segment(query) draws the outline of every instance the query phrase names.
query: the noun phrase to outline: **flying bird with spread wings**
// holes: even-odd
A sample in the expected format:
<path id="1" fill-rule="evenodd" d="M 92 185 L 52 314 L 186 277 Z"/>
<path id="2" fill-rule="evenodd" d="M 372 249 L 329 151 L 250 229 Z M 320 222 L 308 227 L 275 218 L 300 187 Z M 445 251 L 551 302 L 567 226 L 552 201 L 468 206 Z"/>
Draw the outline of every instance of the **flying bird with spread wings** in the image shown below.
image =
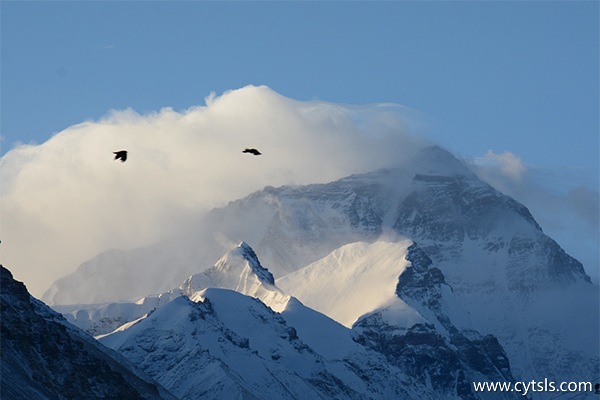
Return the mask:
<path id="1" fill-rule="evenodd" d="M 249 153 L 254 155 L 257 156 L 262 154 L 261 152 L 254 148 L 247 148 L 241 152 L 245 153 Z"/>
<path id="2" fill-rule="evenodd" d="M 116 155 L 115 156 L 114 160 L 120 160 L 121 162 L 125 162 L 127 159 L 127 151 L 125 150 L 120 150 L 112 153 Z"/>

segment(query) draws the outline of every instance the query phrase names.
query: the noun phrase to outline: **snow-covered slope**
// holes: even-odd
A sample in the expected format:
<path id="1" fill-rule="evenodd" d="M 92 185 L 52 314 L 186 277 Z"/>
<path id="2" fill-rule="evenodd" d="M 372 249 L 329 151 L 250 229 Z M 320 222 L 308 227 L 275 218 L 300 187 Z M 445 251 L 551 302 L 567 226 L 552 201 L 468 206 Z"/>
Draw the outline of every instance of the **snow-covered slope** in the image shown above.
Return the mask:
<path id="1" fill-rule="evenodd" d="M 1 296 L 0 342 L 2 358 L 1 368 L 0 391 L 3 399 L 28 399 L 32 400 L 69 399 L 94 399 L 101 398 L 124 399 L 175 399 L 167 391 L 117 354 L 103 346 L 83 332 L 66 322 L 61 316 L 39 301 L 31 297 L 23 284 L 14 280 L 10 271 L 0 265 Z"/>
<path id="2" fill-rule="evenodd" d="M 152 294 L 127 302 L 119 302 L 99 304 L 56 306 L 54 308 L 63 314 L 68 321 L 95 336 L 108 333 L 125 324 L 141 317 L 173 299 L 182 295 L 191 296 L 198 291 L 209 288 L 221 288 L 230 289 L 259 299 L 275 311 L 279 312 L 285 309 L 290 297 L 280 290 L 275 284 L 273 276 L 267 269 L 262 266 L 254 250 L 244 242 L 240 244 L 226 253 L 211 267 L 201 272 L 191 275 L 178 287 L 156 295 Z"/>
<path id="3" fill-rule="evenodd" d="M 407 371 L 422 384 L 431 386 L 439 397 L 476 398 L 470 386 L 473 381 L 513 381 L 508 358 L 496 338 L 490 335 L 484 336 L 471 328 L 469 315 L 457 302 L 451 288 L 445 281 L 443 273 L 433 266 L 431 259 L 414 243 L 405 240 L 398 242 L 353 243 L 336 250 L 323 259 L 277 281 L 281 285 L 307 304 L 349 324 L 356 321 L 352 328 L 357 342 L 385 356 L 389 363 Z"/>
<path id="4" fill-rule="evenodd" d="M 326 359 L 303 341 L 302 335 L 281 316 L 257 300 L 227 289 L 208 289 L 195 294 L 193 301 L 183 296 L 159 307 L 152 313 L 129 327 L 99 339 L 102 343 L 120 352 L 176 394 L 180 399 L 221 399 L 225 398 L 272 399 L 355 399 L 384 398 L 434 398 L 431 392 L 412 380 L 375 353 L 364 351 L 353 354 L 351 349 L 338 360 Z M 318 323 L 313 320 L 310 325 L 326 332 L 331 332 L 333 320 L 321 319 Z M 347 340 L 354 348 L 360 350 L 361 346 Z M 296 318 L 312 319 L 306 313 Z"/>
<path id="5" fill-rule="evenodd" d="M 346 268 L 330 275 L 342 285 L 356 277 L 353 290 L 365 300 L 371 292 L 384 293 L 367 302 L 369 314 L 362 316 L 356 329 L 351 330 L 328 317 L 306 306 L 277 287 L 271 274 L 261 264 L 255 252 L 244 242 L 228 252 L 212 267 L 187 279 L 180 288 L 162 294 L 156 308 L 149 313 L 127 323 L 112 333 L 98 337 L 102 342 L 119 351 L 182 398 L 247 396 L 261 398 L 397 398 L 420 398 L 473 397 L 470 380 L 512 380 L 506 356 L 494 337 L 485 338 L 492 346 L 479 346 L 484 337 L 474 331 L 464 332 L 455 327 L 450 317 L 440 305 L 453 303 L 441 287 L 446 286 L 438 270 L 438 281 L 433 283 L 421 278 L 435 271 L 415 244 L 405 241 L 400 243 L 358 243 L 348 248 Z M 384 256 L 395 252 L 394 263 L 386 263 L 370 277 L 367 254 L 374 255 L 379 252 Z M 428 359 L 417 370 L 403 358 L 391 358 L 391 353 L 381 350 L 393 348 L 403 354 L 408 351 L 416 359 Z M 433 338 L 438 352 L 432 356 L 430 347 L 418 345 L 422 341 L 429 342 Z M 283 380 L 284 386 L 269 383 L 269 393 L 260 383 Z M 363 254 L 362 262 L 350 262 L 354 254 Z M 128 308 L 120 304 L 123 321 Z M 470 358 L 463 357 L 456 347 L 470 354 Z M 100 315 L 91 308 L 86 315 Z M 196 371 L 200 367 L 213 375 Z M 411 390 L 401 389 L 402 385 L 409 385 Z M 329 292 L 336 293 L 336 288 L 328 287 Z M 401 286 L 402 276 L 409 277 Z M 203 311 L 194 317 L 196 308 Z M 431 376 L 437 380 L 431 387 Z M 220 386 L 215 382 L 228 382 Z M 411 274 L 414 268 L 420 272 Z M 395 334 L 381 336 L 385 332 Z"/>
<path id="6" fill-rule="evenodd" d="M 94 336 L 111 332 L 126 323 L 137 319 L 150 312 L 160 305 L 165 303 L 182 294 L 181 290 L 177 289 L 172 290 L 158 295 L 148 295 L 136 300 L 132 300 L 128 302 L 119 302 L 99 304 L 77 305 L 55 306 L 53 308 L 64 316 L 67 321 Z"/>
<path id="7" fill-rule="evenodd" d="M 273 275 L 267 269 L 262 266 L 254 250 L 246 242 L 241 242 L 238 246 L 220 258 L 214 266 L 202 272 L 190 276 L 180 287 L 181 291 L 190 297 L 197 291 L 208 288 L 222 288 L 231 289 L 243 294 L 257 298 L 277 312 L 283 311 L 290 297 L 277 288 Z"/>
<path id="8" fill-rule="evenodd" d="M 566 255 L 560 255 L 560 248 L 543 234 L 525 207 L 482 182 L 452 155 L 437 147 L 431 147 L 417 154 L 412 162 L 399 168 L 352 176 L 330 183 L 293 187 L 267 188 L 212 212 L 199 222 L 196 234 L 192 237 L 163 243 L 129 252 L 113 251 L 105 253 L 81 266 L 77 272 L 56 282 L 43 298 L 50 304 L 87 304 L 121 300 L 169 290 L 204 265 L 208 265 L 242 240 L 252 245 L 275 275 L 281 277 L 320 259 L 343 245 L 359 241 L 373 241 L 391 229 L 428 247 L 427 241 L 435 241 L 426 250 L 440 260 L 462 252 L 462 242 L 476 237 L 487 238 L 483 244 L 485 253 L 476 257 L 493 255 L 494 249 L 507 249 L 513 238 L 541 235 L 533 240 L 547 240 L 543 247 L 552 250 L 547 255 L 565 267 L 556 266 L 553 276 L 568 280 L 587 279 L 581 265 Z M 104 283 L 101 291 L 95 286 L 100 282 Z M 513 248 L 519 245 L 518 239 Z"/>
<path id="9" fill-rule="evenodd" d="M 398 242 L 378 241 L 372 243 L 362 242 L 350 243 L 339 248 L 323 258 L 295 272 L 289 274 L 277 280 L 277 285 L 285 292 L 297 298 L 307 306 L 325 314 L 349 328 L 361 316 L 387 305 L 391 302 L 398 302 L 395 290 L 399 277 L 409 263 L 405 258 L 408 247 L 413 243 L 408 240 L 402 240 Z M 398 312 L 407 319 L 406 324 L 408 328 L 418 322 L 424 322 L 423 318 L 408 306 L 404 305 L 405 312 Z M 402 307 L 401 303 L 394 307 Z"/>
<path id="10" fill-rule="evenodd" d="M 169 290 L 174 287 L 171 276 L 179 282 L 228 251 L 232 244 L 243 240 L 252 245 L 274 276 L 282 277 L 312 264 L 311 269 L 326 271 L 328 262 L 334 268 L 345 268 L 332 256 L 336 252 L 349 254 L 355 243 L 385 241 L 396 235 L 417 243 L 453 290 L 455 303 L 470 313 L 472 327 L 482 333 L 495 335 L 508 354 L 515 377 L 524 381 L 549 379 L 564 380 L 591 380 L 590 371 L 598 372 L 599 288 L 591 283 L 582 265 L 563 251 L 557 243 L 545 235 L 526 207 L 482 182 L 457 159 L 439 147 L 430 147 L 418 153 L 411 162 L 399 168 L 351 176 L 331 183 L 293 187 L 267 188 L 212 212 L 198 224 L 198 233 L 188 247 L 183 246 L 173 260 L 155 261 L 148 255 L 165 245 L 139 250 L 139 254 L 128 253 L 126 265 L 113 262 L 107 264 L 90 262 L 85 275 L 82 270 L 70 277 L 69 283 L 57 282 L 52 292 L 55 303 L 63 299 L 84 303 L 111 301 L 134 296 L 126 290 L 108 293 L 98 290 L 105 282 L 143 275 L 135 289 L 141 291 L 148 267 L 155 276 L 144 294 Z M 312 291 L 297 279 L 294 289 L 286 287 L 290 294 Z M 364 305 L 347 303 L 348 316 L 353 309 Z M 339 297 L 352 296 L 341 287 Z M 71 284 L 81 285 L 75 293 Z"/>
<path id="11" fill-rule="evenodd" d="M 513 371 L 520 379 L 592 380 L 590 372 L 599 370 L 599 286 L 592 285 L 581 264 L 564 252 L 557 243 L 545 235 L 525 206 L 498 192 L 472 175 L 424 175 L 416 174 L 409 194 L 399 203 L 393 229 L 417 242 L 439 269 L 443 272 L 462 306 L 470 312 L 475 329 L 495 334 L 509 354 Z"/>

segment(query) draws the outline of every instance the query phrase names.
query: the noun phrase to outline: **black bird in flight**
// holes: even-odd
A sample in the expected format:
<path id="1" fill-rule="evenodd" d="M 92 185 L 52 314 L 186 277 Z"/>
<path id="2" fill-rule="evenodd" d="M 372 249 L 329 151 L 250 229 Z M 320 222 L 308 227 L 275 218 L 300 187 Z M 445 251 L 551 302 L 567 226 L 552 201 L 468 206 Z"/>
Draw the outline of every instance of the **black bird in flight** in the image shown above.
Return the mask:
<path id="1" fill-rule="evenodd" d="M 257 156 L 262 154 L 261 152 L 254 148 L 247 148 L 241 152 L 245 153 L 249 153 L 254 155 Z"/>
<path id="2" fill-rule="evenodd" d="M 115 160 L 119 159 L 122 161 L 120 162 L 125 162 L 127 159 L 127 151 L 125 150 L 119 150 L 121 151 L 113 152 L 115 155 Z"/>

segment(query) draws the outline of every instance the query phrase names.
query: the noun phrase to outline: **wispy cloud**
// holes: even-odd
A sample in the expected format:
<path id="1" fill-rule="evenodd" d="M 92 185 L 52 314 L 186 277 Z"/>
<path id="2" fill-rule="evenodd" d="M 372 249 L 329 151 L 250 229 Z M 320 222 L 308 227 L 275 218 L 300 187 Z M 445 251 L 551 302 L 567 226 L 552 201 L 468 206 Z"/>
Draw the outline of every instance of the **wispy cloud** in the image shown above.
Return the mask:
<path id="1" fill-rule="evenodd" d="M 84 261 L 109 248 L 129 249 L 150 244 L 186 229 L 206 211 L 269 185 L 298 184 L 326 182 L 351 174 L 399 164 L 425 144 L 425 140 L 411 133 L 423 123 L 420 114 L 393 104 L 350 106 L 317 101 L 296 101 L 282 96 L 265 87 L 250 86 L 219 95 L 210 94 L 203 105 L 179 112 L 168 108 L 143 116 L 132 110 L 112 111 L 98 121 L 90 121 L 69 127 L 42 144 L 21 144 L 4 155 L 0 161 L 2 262 L 38 296 L 57 278 L 71 272 Z M 598 192 L 595 187 L 573 178 L 582 175 L 529 166 L 515 154 L 490 152 L 469 162 L 484 180 L 527 205 L 546 231 L 568 251 L 582 261 L 594 279 L 598 278 Z M 112 152 L 121 149 L 130 151 L 127 163 L 114 162 Z M 245 147 L 256 147 L 264 154 L 257 157 L 241 153 Z"/>
<path id="2" fill-rule="evenodd" d="M 400 162 L 424 143 L 410 133 L 410 111 L 394 105 L 346 106 L 318 101 L 300 102 L 283 97 L 265 87 L 250 86 L 218 96 L 211 94 L 205 104 L 180 112 L 167 108 L 145 116 L 130 110 L 113 111 L 100 120 L 72 126 L 39 145 L 22 145 L 8 152 L 0 161 L 3 263 L 12 268 L 18 278 L 24 280 L 38 296 L 57 278 L 73 270 L 82 262 L 109 248 L 131 248 L 150 244 L 182 229 L 205 211 L 268 185 L 299 184 L 330 181 L 349 174 L 366 171 Z M 121 149 L 129 150 L 128 162 L 122 163 L 112 160 L 112 152 Z M 257 157 L 241 153 L 245 147 L 256 147 L 264 154 Z"/>
<path id="3" fill-rule="evenodd" d="M 600 253 L 598 245 L 600 241 L 600 196 L 598 190 L 597 175 L 592 171 L 557 166 L 553 167 L 528 165 L 519 157 L 509 152 L 498 154 L 490 150 L 483 156 L 468 160 L 479 177 L 504 193 L 509 195 L 527 206 L 547 234 L 557 241 L 567 252 L 583 263 L 587 273 L 598 283 L 600 274 Z"/>
<path id="4" fill-rule="evenodd" d="M 523 175 L 526 171 L 526 168 L 521 159 L 517 156 L 510 152 L 506 151 L 501 154 L 495 154 L 492 150 L 488 150 L 484 157 L 478 158 L 478 162 L 480 173 L 487 174 L 487 175 L 499 173 L 508 179 L 515 182 L 521 182 Z"/>

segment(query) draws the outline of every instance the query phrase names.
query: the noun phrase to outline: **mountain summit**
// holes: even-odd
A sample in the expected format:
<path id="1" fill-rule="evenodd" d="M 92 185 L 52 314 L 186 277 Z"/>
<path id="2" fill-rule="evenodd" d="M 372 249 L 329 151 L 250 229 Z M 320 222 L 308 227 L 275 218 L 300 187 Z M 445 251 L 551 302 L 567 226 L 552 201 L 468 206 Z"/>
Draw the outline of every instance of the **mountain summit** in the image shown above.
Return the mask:
<path id="1" fill-rule="evenodd" d="M 529 281 L 521 279 L 523 285 L 551 287 L 562 282 L 590 281 L 581 264 L 563 251 L 557 243 L 545 235 L 527 208 L 478 179 L 460 160 L 436 145 L 420 150 L 411 161 L 399 167 L 350 176 L 330 183 L 299 186 L 268 187 L 211 212 L 199 222 L 192 239 L 162 242 L 152 246 L 131 251 L 108 251 L 85 263 L 74 273 L 56 281 L 42 298 L 49 304 L 84 304 L 128 299 L 169 290 L 197 271 L 198 265 L 210 265 L 230 249 L 229 244 L 244 240 L 252 245 L 273 274 L 281 277 L 320 259 L 343 245 L 359 241 L 372 241 L 391 233 L 417 241 L 436 262 L 469 255 L 470 251 L 462 245 L 475 241 L 473 250 L 481 251 L 480 258 L 508 252 L 509 264 L 536 269 L 527 273 Z M 531 263 L 533 255 L 522 250 L 533 245 L 538 253 L 547 255 L 544 261 Z M 136 277 L 136 286 L 127 285 L 125 277 Z M 454 280 L 452 272 L 462 275 L 464 271 L 453 269 L 448 278 Z M 97 282 L 111 282 L 97 291 Z M 509 265 L 502 262 L 497 268 L 504 268 Z M 163 273 L 168 263 L 169 274 Z M 520 276 L 518 269 L 511 276 Z"/>
<path id="2" fill-rule="evenodd" d="M 506 352 L 516 379 L 526 381 L 555 377 L 562 380 L 581 380 L 599 367 L 599 287 L 592 284 L 581 263 L 570 256 L 551 238 L 547 236 L 526 207 L 483 182 L 452 154 L 438 147 L 429 147 L 415 154 L 412 160 L 398 167 L 349 176 L 330 183 L 295 186 L 269 187 L 210 212 L 198 225 L 192 241 L 161 243 L 144 249 L 101 255 L 85 264 L 75 273 L 56 282 L 47 295 L 52 304 L 99 303 L 138 297 L 170 290 L 191 275 L 197 275 L 186 284 L 192 289 L 210 282 L 223 282 L 223 286 L 249 294 L 255 289 L 269 288 L 274 274 L 288 297 L 292 296 L 348 326 L 361 317 L 348 311 L 354 308 L 368 312 L 364 304 L 353 303 L 359 299 L 343 287 L 329 293 L 317 293 L 320 298 L 332 298 L 321 306 L 311 303 L 316 293 L 313 289 L 336 273 L 350 266 L 389 265 L 401 274 L 402 262 L 393 264 L 393 245 L 387 248 L 390 259 L 375 263 L 364 255 L 383 242 L 415 244 L 436 268 L 425 273 L 413 268 L 403 277 L 431 283 L 431 291 L 445 292 L 452 287 L 454 301 L 440 303 L 440 309 L 456 306 L 464 311 L 474 330 L 495 336 Z M 251 244 L 270 271 L 252 268 L 256 265 L 243 255 L 243 246 L 231 253 L 226 243 L 238 243 L 243 240 Z M 125 275 L 139 277 L 139 286 L 124 288 L 101 284 L 125 279 Z M 198 265 L 211 265 L 224 254 L 226 261 L 208 271 L 198 271 Z M 400 285 L 399 293 L 419 294 L 414 287 Z M 310 277 L 316 270 L 322 275 L 307 280 L 295 279 L 305 273 Z M 438 333 L 448 330 L 436 316 Z M 458 316 L 447 308 L 443 314 Z M 369 271 L 359 275 L 369 279 Z M 426 299 L 436 299 L 433 292 Z"/>
<path id="3" fill-rule="evenodd" d="M 376 292 L 385 296 L 358 309 L 371 311 L 362 317 L 352 330 L 309 308 L 277 288 L 251 248 L 244 242 L 220 258 L 214 266 L 189 278 L 181 287 L 181 294 L 171 291 L 158 296 L 157 307 L 109 334 L 98 336 L 101 342 L 118 351 L 149 373 L 158 381 L 183 398 L 228 398 L 242 396 L 266 399 L 302 399 L 306 397 L 328 399 L 363 399 L 472 397 L 471 381 L 479 379 L 513 381 L 506 355 L 498 341 L 491 335 L 483 336 L 472 329 L 465 330 L 453 323 L 459 314 L 451 290 L 444 282 L 443 275 L 417 246 L 404 241 L 399 245 L 392 243 L 367 245 L 366 255 L 389 248 L 400 258 L 370 272 L 359 262 L 350 262 L 344 271 L 328 271 L 332 279 L 325 279 L 326 286 L 337 280 L 342 285 L 356 279 L 356 286 L 345 291 L 339 287 L 327 290 L 357 308 L 359 302 L 348 298 L 348 292 L 354 292 L 363 300 Z M 382 269 L 389 269 L 389 273 L 379 276 Z M 354 248 L 345 255 L 351 260 Z M 516 398 L 514 393 L 499 398 Z M 431 282 L 429 275 L 438 277 Z"/>
<path id="4" fill-rule="evenodd" d="M 226 288 L 230 288 L 240 292 L 244 292 L 260 285 L 274 285 L 275 283 L 273 276 L 268 270 L 261 265 L 256 254 L 252 248 L 243 241 L 238 246 L 219 259 L 214 266 L 198 274 L 193 275 L 184 282 L 181 288 L 186 294 L 191 294 L 198 290 L 209 287 Z"/>
<path id="5" fill-rule="evenodd" d="M 280 289 L 276 287 L 273 275 L 265 268 L 261 264 L 254 250 L 246 242 L 241 242 L 237 247 L 229 251 L 216 262 L 214 266 L 202 272 L 190 276 L 180 287 L 181 292 L 190 297 L 200 290 L 211 288 L 219 288 L 230 289 L 246 295 L 258 298 L 275 311 L 279 312 L 283 310 L 290 297 L 284 294 Z"/>

